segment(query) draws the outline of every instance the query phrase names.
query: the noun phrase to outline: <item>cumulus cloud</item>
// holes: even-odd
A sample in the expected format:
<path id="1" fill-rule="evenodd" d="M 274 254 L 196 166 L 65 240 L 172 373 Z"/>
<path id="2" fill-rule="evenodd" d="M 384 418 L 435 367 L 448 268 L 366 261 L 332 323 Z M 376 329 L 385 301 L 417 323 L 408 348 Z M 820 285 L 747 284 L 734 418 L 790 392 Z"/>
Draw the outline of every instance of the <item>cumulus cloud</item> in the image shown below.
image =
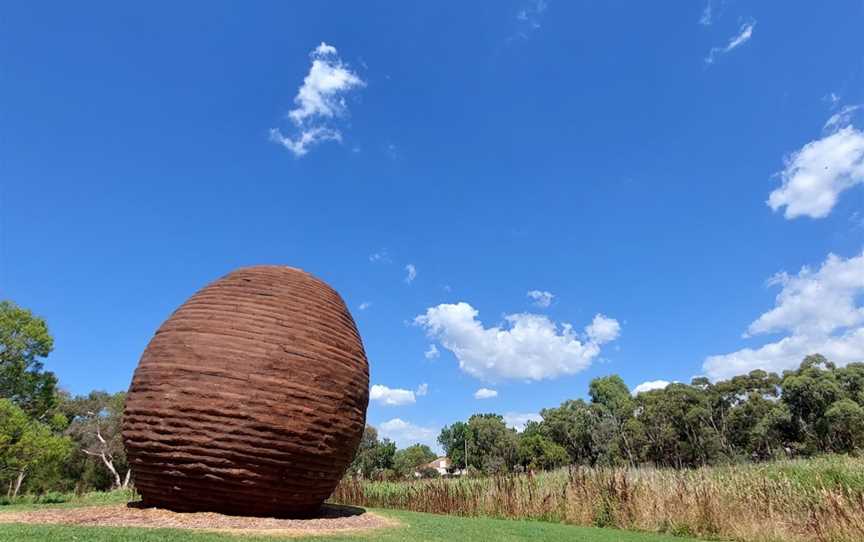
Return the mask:
<path id="1" fill-rule="evenodd" d="M 474 394 L 474 399 L 487 399 L 497 397 L 498 393 L 496 390 L 487 388 L 479 388 Z"/>
<path id="2" fill-rule="evenodd" d="M 417 270 L 414 264 L 409 263 L 405 267 L 406 273 L 405 282 L 410 284 L 414 281 L 417 275 Z"/>
<path id="3" fill-rule="evenodd" d="M 534 305 L 538 307 L 545 308 L 549 307 L 552 303 L 555 296 L 550 292 L 546 291 L 534 290 L 530 290 L 526 295 L 532 300 Z"/>
<path id="4" fill-rule="evenodd" d="M 590 340 L 598 345 L 610 342 L 618 338 L 620 334 L 621 326 L 617 320 L 607 317 L 601 314 L 597 314 L 590 325 L 586 329 L 586 333 Z"/>
<path id="5" fill-rule="evenodd" d="M 529 421 L 539 422 L 542 421 L 542 417 L 537 413 L 522 413 L 508 412 L 503 415 L 503 418 L 506 425 L 514 429 L 518 432 L 522 432 Z"/>
<path id="6" fill-rule="evenodd" d="M 640 393 L 658 389 L 663 389 L 671 383 L 669 381 L 661 380 L 655 380 L 653 381 L 647 381 L 640 384 L 635 387 L 631 392 L 634 397 Z"/>
<path id="7" fill-rule="evenodd" d="M 424 357 L 428 360 L 437 359 L 440 355 L 440 353 L 436 346 L 437 345 L 432 344 L 424 353 Z"/>
<path id="8" fill-rule="evenodd" d="M 709 377 L 716 379 L 726 378 L 758 369 L 778 372 L 796 367 L 807 354 L 820 353 L 840 364 L 855 361 L 864 361 L 864 307 L 860 304 L 864 292 L 864 253 L 847 259 L 830 254 L 817 271 L 804 266 L 796 275 L 781 273 L 769 280 L 769 285 L 782 287 L 773 308 L 759 317 L 748 327 L 745 337 L 773 333 L 785 333 L 783 338 L 756 348 L 745 348 L 728 354 L 709 356 L 702 365 Z"/>
<path id="9" fill-rule="evenodd" d="M 416 391 L 416 395 L 419 396 L 426 396 L 428 393 L 428 384 L 426 383 L 421 383 L 418 387 Z"/>
<path id="10" fill-rule="evenodd" d="M 712 64 L 718 55 L 726 54 L 746 43 L 751 39 L 756 24 L 756 20 L 751 20 L 742 24 L 739 30 L 739 33 L 731 38 L 726 46 L 720 47 L 715 47 L 711 49 L 708 55 L 705 59 L 705 64 Z"/>
<path id="11" fill-rule="evenodd" d="M 840 193 L 864 182 L 864 133 L 850 124 L 818 140 L 810 142 L 787 158 L 785 167 L 779 175 L 783 184 L 770 193 L 767 203 L 774 212 L 785 206 L 784 218 L 792 219 L 802 216 L 825 218 L 835 206 Z M 834 129 L 843 122 L 848 122 L 853 110 L 835 114 L 825 125 L 827 130 Z"/>
<path id="12" fill-rule="evenodd" d="M 277 128 L 270 129 L 270 140 L 286 148 L 297 157 L 301 157 L 308 153 L 310 148 L 325 141 L 342 141 L 341 131 L 329 124 L 334 119 L 344 116 L 347 111 L 345 96 L 354 89 L 365 86 L 364 81 L 345 64 L 340 59 L 335 47 L 323 42 L 310 53 L 312 62 L 309 72 L 294 99 L 296 107 L 288 113 L 288 119 L 292 122 L 294 129 L 287 135 Z"/>
<path id="13" fill-rule="evenodd" d="M 375 401 L 385 406 L 399 406 L 408 404 L 412 404 L 416 402 L 415 393 L 411 390 L 392 388 L 382 385 L 372 385 L 370 392 L 370 400 Z"/>
<path id="14" fill-rule="evenodd" d="M 387 438 L 395 442 L 399 448 L 405 448 L 417 443 L 429 445 L 436 453 L 440 453 L 441 449 L 437 439 L 440 430 L 429 427 L 420 426 L 398 418 L 394 418 L 379 424 L 378 429 L 380 438 Z"/>
<path id="15" fill-rule="evenodd" d="M 455 355 L 462 371 L 484 380 L 511 379 L 539 380 L 577 373 L 588 367 L 593 359 L 599 355 L 601 345 L 618 337 L 620 327 L 615 320 L 598 314 L 586 329 L 584 337 L 580 337 L 569 323 L 556 324 L 544 315 L 524 313 L 505 315 L 505 326 L 485 327 L 477 318 L 479 312 L 466 302 L 454 304 L 442 304 L 432 307 L 414 319 L 415 324 L 424 328 L 428 336 L 436 340 Z"/>

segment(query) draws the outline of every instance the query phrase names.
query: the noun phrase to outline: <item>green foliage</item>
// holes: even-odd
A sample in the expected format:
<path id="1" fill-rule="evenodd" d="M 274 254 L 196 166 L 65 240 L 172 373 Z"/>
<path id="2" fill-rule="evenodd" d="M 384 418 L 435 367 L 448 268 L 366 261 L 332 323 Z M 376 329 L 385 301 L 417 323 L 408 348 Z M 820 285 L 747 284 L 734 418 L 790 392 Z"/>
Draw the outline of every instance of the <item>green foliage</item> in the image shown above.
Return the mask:
<path id="1" fill-rule="evenodd" d="M 453 425 L 443 427 L 437 440 L 441 445 L 454 468 L 461 469 L 465 469 L 467 465 L 466 454 L 470 439 L 469 434 L 468 425 L 463 422 L 455 422 Z"/>
<path id="2" fill-rule="evenodd" d="M 416 444 L 398 451 L 394 454 L 393 461 L 393 468 L 399 476 L 407 477 L 414 476 L 415 471 L 421 466 L 433 461 L 438 456 L 426 445 Z"/>
<path id="3" fill-rule="evenodd" d="M 570 460 L 565 449 L 548 438 L 538 433 L 521 435 L 518 441 L 517 448 L 517 452 L 519 464 L 526 470 L 548 470 L 560 467 L 567 464 Z"/>
<path id="4" fill-rule="evenodd" d="M 33 417 L 40 418 L 54 407 L 57 379 L 53 373 L 44 371 L 41 359 L 47 356 L 53 348 L 53 340 L 43 319 L 33 315 L 30 311 L 19 307 L 10 301 L 0 301 L 0 397 L 9 399 Z"/>
<path id="5" fill-rule="evenodd" d="M 806 357 L 798 369 L 779 375 L 759 370 L 714 383 L 705 378 L 696 378 L 690 384 L 676 383 L 632 397 L 621 377 L 614 375 L 593 379 L 589 385 L 590 403 L 580 399 L 564 401 L 559 407 L 542 409 L 540 423 L 530 423 L 516 441 L 516 463 L 524 469 L 549 469 L 561 464 L 559 449 L 564 451 L 570 464 L 615 466 L 648 464 L 678 468 L 688 468 L 749 460 L 755 461 L 830 453 L 852 453 L 864 449 L 864 362 L 838 367 L 818 354 Z M 487 474 L 505 472 L 513 468 L 513 437 L 496 415 L 482 414 L 444 428 L 438 440 L 454 465 L 461 468 L 466 464 Z"/>
<path id="6" fill-rule="evenodd" d="M 543 409 L 540 413 L 543 420 L 540 426 L 540 431 L 565 449 L 573 463 L 580 464 L 594 464 L 596 457 L 594 439 L 595 431 L 599 423 L 596 413 L 583 400 L 567 400 L 557 408 Z"/>
<path id="7" fill-rule="evenodd" d="M 69 422 L 64 433 L 71 437 L 76 444 L 77 453 L 67 466 L 68 475 L 78 481 L 78 485 L 90 489 L 102 490 L 115 489 L 123 485 L 126 473 L 129 469 L 121 434 L 121 423 L 126 394 L 122 392 L 112 394 L 102 391 L 94 391 L 87 395 L 72 397 L 61 394 L 58 409 Z"/>
<path id="8" fill-rule="evenodd" d="M 834 452 L 849 452 L 864 446 L 864 408 L 851 399 L 845 398 L 835 402 L 826 410 L 825 415 L 828 431 L 828 443 Z"/>
<path id="9" fill-rule="evenodd" d="M 459 422 L 443 428 L 438 440 L 454 467 L 460 469 L 472 468 L 488 474 L 512 471 L 517 463 L 517 436 L 515 431 L 507 427 L 502 416 L 495 414 L 475 414 L 470 417 L 467 423 Z"/>
<path id="10" fill-rule="evenodd" d="M 24 511 L 39 508 L 67 508 L 87 506 L 122 504 L 139 499 L 139 495 L 133 490 L 127 489 L 110 491 L 97 491 L 81 493 L 53 491 L 41 494 L 30 494 L 20 495 L 16 497 L 0 496 L 0 513 L 10 511 Z"/>
<path id="11" fill-rule="evenodd" d="M 359 446 L 348 472 L 367 478 L 391 478 L 394 473 L 393 468 L 396 445 L 388 439 L 379 441 L 376 429 L 371 426 L 366 426 Z"/>
<path id="12" fill-rule="evenodd" d="M 8 399 L 0 399 L 0 483 L 8 485 L 8 494 L 16 496 L 24 483 L 30 491 L 41 492 L 56 485 L 59 480 L 62 468 L 72 451 L 72 441 L 67 437 L 62 437 L 53 433 L 50 426 L 29 418 L 24 411 Z"/>

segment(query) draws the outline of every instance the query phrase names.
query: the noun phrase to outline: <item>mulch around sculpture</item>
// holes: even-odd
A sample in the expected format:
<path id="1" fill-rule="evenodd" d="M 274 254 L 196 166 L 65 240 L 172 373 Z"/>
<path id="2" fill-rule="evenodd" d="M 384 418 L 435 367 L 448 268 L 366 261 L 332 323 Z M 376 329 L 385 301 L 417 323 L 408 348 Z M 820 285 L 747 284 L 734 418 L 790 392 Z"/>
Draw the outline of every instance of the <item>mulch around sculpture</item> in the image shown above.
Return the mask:
<path id="1" fill-rule="evenodd" d="M 253 535 L 304 536 L 324 534 L 346 534 L 358 531 L 398 526 L 397 521 L 354 507 L 334 505 L 324 505 L 317 516 L 307 519 L 282 519 L 261 517 L 233 516 L 209 512 L 180 513 L 157 508 L 144 508 L 132 503 L 128 505 L 91 506 L 75 508 L 53 508 L 34 511 L 0 513 L 0 523 L 53 524 L 98 527 L 122 527 L 183 529 Z"/>

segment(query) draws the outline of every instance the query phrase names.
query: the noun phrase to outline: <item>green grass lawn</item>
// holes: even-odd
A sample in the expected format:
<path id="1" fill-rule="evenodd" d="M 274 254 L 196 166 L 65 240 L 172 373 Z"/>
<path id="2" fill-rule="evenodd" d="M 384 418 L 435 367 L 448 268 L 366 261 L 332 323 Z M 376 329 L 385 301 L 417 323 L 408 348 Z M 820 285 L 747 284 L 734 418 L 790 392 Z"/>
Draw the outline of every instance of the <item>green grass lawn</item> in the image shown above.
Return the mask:
<path id="1" fill-rule="evenodd" d="M 445 516 L 394 510 L 374 510 L 379 514 L 398 520 L 401 526 L 371 531 L 360 534 L 311 537 L 297 537 L 255 536 L 203 533 L 188 530 L 65 526 L 47 525 L 0 524 L 0 541 L 67 541 L 106 542 L 110 541 L 175 542 L 185 541 L 206 542 L 241 541 L 245 542 L 308 541 L 365 541 L 372 540 L 386 542 L 419 541 L 524 541 L 530 540 L 584 542 L 683 542 L 695 540 L 664 535 L 636 533 L 616 530 L 580 527 L 535 521 L 523 521 Z M 49 504 L 14 504 L 0 507 L 0 513 L 61 507 L 100 505 L 125 502 L 128 496 L 120 494 L 92 494 L 67 503 Z"/>

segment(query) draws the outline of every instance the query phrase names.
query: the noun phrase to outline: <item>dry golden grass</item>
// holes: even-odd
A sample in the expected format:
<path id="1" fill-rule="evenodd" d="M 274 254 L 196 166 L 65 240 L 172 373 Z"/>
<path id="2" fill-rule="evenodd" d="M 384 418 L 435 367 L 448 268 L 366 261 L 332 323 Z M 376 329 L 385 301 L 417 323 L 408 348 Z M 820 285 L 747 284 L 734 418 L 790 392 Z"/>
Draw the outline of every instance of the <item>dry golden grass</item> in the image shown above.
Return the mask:
<path id="1" fill-rule="evenodd" d="M 402 482 L 379 482 L 344 480 L 334 493 L 333 501 L 346 504 L 457 515 L 529 519 L 736 540 L 751 542 L 788 541 L 857 542 L 864 540 L 864 460 L 836 457 L 807 461 L 788 461 L 764 465 L 742 465 L 682 471 L 641 468 L 635 469 L 573 468 L 535 475 L 514 475 L 488 478 L 423 480 Z"/>

